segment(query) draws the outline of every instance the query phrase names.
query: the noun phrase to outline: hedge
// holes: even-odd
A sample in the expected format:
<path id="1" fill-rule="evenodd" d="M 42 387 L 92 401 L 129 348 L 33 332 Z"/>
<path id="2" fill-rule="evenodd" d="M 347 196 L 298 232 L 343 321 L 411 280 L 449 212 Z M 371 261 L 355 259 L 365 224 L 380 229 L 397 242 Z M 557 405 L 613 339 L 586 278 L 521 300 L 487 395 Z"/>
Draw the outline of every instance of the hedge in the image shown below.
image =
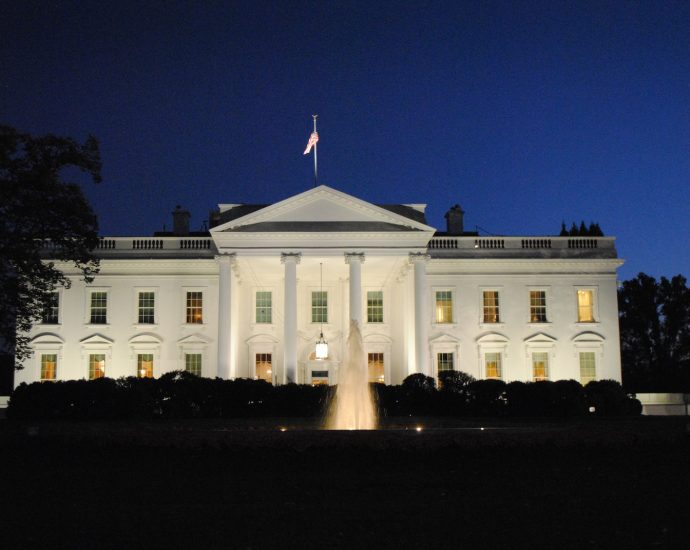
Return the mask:
<path id="1" fill-rule="evenodd" d="M 240 379 L 230 380 L 203 378 L 181 371 L 163 374 L 159 379 L 135 378 L 59 381 L 52 383 L 20 384 L 11 396 L 7 413 L 8 418 L 25 420 L 44 419 L 88 420 L 143 419 L 302 417 L 322 417 L 335 387 L 288 384 L 280 386 L 273 386 L 261 380 Z M 593 414 L 603 416 L 639 415 L 641 411 L 640 402 L 626 394 L 619 383 L 611 380 L 591 382 L 583 388 L 578 382 L 571 380 L 535 382 L 505 382 L 498 380 L 477 380 L 464 373 L 442 373 L 440 389 L 436 388 L 434 379 L 420 374 L 410 375 L 398 387 L 372 383 L 372 390 L 381 416 L 482 416 L 505 417 L 573 417 Z"/>

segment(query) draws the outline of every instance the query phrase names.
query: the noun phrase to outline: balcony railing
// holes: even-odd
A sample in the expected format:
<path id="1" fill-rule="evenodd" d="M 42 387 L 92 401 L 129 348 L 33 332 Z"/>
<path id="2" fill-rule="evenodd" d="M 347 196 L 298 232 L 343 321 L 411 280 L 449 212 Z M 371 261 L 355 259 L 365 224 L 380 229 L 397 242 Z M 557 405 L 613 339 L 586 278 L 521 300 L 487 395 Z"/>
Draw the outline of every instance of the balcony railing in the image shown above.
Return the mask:
<path id="1" fill-rule="evenodd" d="M 561 251 L 558 255 L 567 254 L 570 250 L 574 255 L 579 251 L 600 251 L 605 254 L 615 253 L 614 237 L 511 237 L 440 236 L 431 238 L 428 249 L 433 253 L 445 256 L 452 256 L 456 253 L 466 256 L 471 250 L 475 250 L 488 253 L 492 251 L 502 255 L 520 251 L 519 255 L 528 255 L 532 252 L 543 251 Z"/>
<path id="2" fill-rule="evenodd" d="M 151 253 L 155 255 L 178 254 L 188 255 L 205 251 L 211 252 L 214 248 L 212 239 L 207 237 L 146 237 L 142 238 L 120 237 L 102 237 L 94 250 L 100 255 L 116 255 L 120 253 Z"/>
<path id="3" fill-rule="evenodd" d="M 203 237 L 189 237 L 185 238 L 175 237 L 128 238 L 126 237 L 102 237 L 96 248 L 98 250 L 211 250 L 213 247 L 213 242 L 211 238 Z"/>

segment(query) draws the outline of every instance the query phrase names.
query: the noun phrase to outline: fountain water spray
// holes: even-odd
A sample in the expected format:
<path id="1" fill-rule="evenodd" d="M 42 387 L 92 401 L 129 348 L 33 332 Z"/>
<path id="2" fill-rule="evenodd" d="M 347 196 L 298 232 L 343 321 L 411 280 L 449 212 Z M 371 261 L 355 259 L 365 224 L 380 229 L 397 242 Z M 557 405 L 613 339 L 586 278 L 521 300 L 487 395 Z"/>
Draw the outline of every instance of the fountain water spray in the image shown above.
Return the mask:
<path id="1" fill-rule="evenodd" d="M 377 414 L 368 378 L 368 368 L 360 329 L 357 321 L 351 320 L 349 333 L 344 361 L 339 371 L 337 389 L 330 406 L 326 425 L 327 429 L 345 430 L 366 429 L 377 429 Z"/>

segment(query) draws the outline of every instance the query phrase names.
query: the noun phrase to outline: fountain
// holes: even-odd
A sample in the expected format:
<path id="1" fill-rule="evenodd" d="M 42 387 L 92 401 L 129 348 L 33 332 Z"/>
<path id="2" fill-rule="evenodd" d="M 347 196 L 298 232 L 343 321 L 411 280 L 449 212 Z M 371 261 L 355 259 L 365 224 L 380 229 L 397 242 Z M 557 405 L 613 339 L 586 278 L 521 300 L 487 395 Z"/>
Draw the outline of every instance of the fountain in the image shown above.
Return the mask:
<path id="1" fill-rule="evenodd" d="M 337 389 L 329 408 L 326 425 L 326 429 L 343 430 L 366 430 L 377 429 L 377 414 L 368 379 L 368 368 L 360 329 L 357 321 L 351 320 L 346 352 L 343 363 L 339 371 Z"/>

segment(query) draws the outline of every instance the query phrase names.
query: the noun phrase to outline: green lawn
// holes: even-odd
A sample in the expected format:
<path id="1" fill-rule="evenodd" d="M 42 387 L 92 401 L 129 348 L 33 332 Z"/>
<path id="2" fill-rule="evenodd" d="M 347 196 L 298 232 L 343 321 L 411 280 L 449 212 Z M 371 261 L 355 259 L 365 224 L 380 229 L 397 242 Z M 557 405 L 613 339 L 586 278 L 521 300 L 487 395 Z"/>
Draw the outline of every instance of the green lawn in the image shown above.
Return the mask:
<path id="1" fill-rule="evenodd" d="M 685 419 L 640 419 L 630 421 L 550 422 L 449 421 L 390 421 L 396 429 L 373 432 L 329 432 L 304 429 L 304 423 L 293 421 L 254 423 L 212 421 L 155 423 L 33 424 L 0 423 L 0 498 L 4 506 L 0 548 L 201 548 L 556 548 L 687 548 L 690 535 L 690 442 Z M 420 423 L 426 426 L 420 433 L 413 429 Z"/>

